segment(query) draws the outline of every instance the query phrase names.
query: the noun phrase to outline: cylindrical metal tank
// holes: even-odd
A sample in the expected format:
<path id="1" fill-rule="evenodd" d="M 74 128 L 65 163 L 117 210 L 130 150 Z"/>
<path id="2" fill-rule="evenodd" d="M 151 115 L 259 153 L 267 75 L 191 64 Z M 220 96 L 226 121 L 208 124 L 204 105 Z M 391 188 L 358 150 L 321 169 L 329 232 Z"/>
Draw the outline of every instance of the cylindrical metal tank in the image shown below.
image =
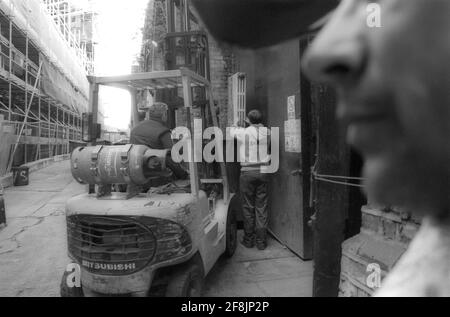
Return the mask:
<path id="1" fill-rule="evenodd" d="M 146 184 L 149 180 L 144 174 L 144 166 L 146 158 L 143 155 L 150 149 L 142 145 L 125 145 L 123 146 L 103 146 L 81 147 L 74 150 L 71 157 L 71 163 L 72 175 L 79 183 L 86 184 L 129 184 L 142 185 Z"/>

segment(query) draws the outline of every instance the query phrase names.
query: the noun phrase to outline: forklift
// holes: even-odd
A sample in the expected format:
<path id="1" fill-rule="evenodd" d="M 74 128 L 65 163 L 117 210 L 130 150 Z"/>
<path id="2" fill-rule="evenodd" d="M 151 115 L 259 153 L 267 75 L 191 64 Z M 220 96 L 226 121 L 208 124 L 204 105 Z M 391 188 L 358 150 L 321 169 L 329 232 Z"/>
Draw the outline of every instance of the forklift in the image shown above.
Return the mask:
<path id="1" fill-rule="evenodd" d="M 75 149 L 71 157 L 72 175 L 79 183 L 89 185 L 89 192 L 70 199 L 66 205 L 68 252 L 71 259 L 81 270 L 81 287 L 68 287 L 69 272 L 64 272 L 61 284 L 61 296 L 66 297 L 91 296 L 147 296 L 192 297 L 201 296 L 204 278 L 222 256 L 232 257 L 237 247 L 237 207 L 239 203 L 234 194 L 230 193 L 225 163 L 196 163 L 193 158 L 194 148 L 190 151 L 191 159 L 187 162 L 190 180 L 173 180 L 162 186 L 142 191 L 143 186 L 153 179 L 170 176 L 166 166 L 168 151 L 155 150 L 143 145 L 130 145 L 108 146 L 93 145 Z M 202 87 L 208 97 L 210 108 L 202 114 L 210 114 L 203 120 L 219 126 L 209 81 L 188 69 L 182 68 L 178 70 L 144 73 L 113 77 L 91 77 L 91 91 L 98 93 L 98 86 L 105 85 L 130 89 L 147 89 L 155 91 L 161 89 L 177 89 L 183 92 L 184 105 L 187 115 L 187 127 L 193 137 L 191 111 L 193 102 L 192 91 L 194 87 Z M 82 133 L 96 139 L 97 125 L 91 120 L 91 132 Z M 98 112 L 98 99 L 95 95 L 91 104 L 94 112 Z M 114 190 L 116 184 L 127 185 L 126 192 Z"/>

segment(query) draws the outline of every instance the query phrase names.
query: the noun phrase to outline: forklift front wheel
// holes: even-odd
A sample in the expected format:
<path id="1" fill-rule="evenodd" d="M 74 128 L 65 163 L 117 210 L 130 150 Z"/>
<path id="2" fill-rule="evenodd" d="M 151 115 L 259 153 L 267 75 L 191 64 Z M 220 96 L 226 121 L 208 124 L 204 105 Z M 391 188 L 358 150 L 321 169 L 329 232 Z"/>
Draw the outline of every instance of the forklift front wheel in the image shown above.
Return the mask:
<path id="1" fill-rule="evenodd" d="M 172 276 L 167 286 L 166 297 L 180 297 L 184 298 L 197 297 L 201 297 L 203 289 L 203 275 L 202 270 L 198 264 L 192 261 L 190 264 L 182 266 L 175 271 L 174 271 Z"/>
<path id="2" fill-rule="evenodd" d="M 236 250 L 238 237 L 237 236 L 237 228 L 238 226 L 237 221 L 237 217 L 236 213 L 233 209 L 228 212 L 227 218 L 226 231 L 226 249 L 224 253 L 224 257 L 231 258 L 234 254 Z"/>

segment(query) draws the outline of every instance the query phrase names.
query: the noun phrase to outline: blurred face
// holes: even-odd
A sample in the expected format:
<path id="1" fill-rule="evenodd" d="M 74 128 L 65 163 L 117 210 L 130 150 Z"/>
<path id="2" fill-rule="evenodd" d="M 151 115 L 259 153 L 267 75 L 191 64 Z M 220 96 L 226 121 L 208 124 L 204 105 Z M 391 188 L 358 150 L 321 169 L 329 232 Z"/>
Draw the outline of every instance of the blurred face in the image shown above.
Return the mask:
<path id="1" fill-rule="evenodd" d="M 365 173 L 369 198 L 376 203 L 401 206 L 436 214 L 443 215 L 450 211 L 450 10 L 450 0 L 388 0 L 374 1 L 381 6 L 381 28 L 369 27 L 367 6 L 371 1 L 353 0 L 343 0 L 334 15 L 309 49 L 303 62 L 304 69 L 311 79 L 328 83 L 335 87 L 339 96 L 338 117 L 348 128 L 347 141 L 364 155 L 366 160 Z"/>

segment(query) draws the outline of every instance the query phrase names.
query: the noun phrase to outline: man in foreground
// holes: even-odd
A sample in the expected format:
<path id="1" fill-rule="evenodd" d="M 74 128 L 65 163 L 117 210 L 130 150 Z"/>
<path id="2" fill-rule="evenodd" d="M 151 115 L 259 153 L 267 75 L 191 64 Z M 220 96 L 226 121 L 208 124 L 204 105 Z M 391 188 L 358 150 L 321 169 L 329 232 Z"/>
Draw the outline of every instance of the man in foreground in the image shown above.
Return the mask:
<path id="1" fill-rule="evenodd" d="M 376 203 L 404 207 L 424 217 L 422 227 L 406 253 L 383 283 L 379 296 L 450 296 L 450 71 L 448 60 L 450 52 L 450 40 L 448 33 L 450 26 L 450 0 L 388 0 L 380 3 L 382 27 L 370 27 L 367 21 L 367 1 L 344 0 L 313 43 L 303 62 L 304 68 L 312 79 L 328 83 L 336 88 L 339 96 L 338 117 L 348 128 L 347 141 L 364 155 L 367 192 L 370 199 Z"/>

